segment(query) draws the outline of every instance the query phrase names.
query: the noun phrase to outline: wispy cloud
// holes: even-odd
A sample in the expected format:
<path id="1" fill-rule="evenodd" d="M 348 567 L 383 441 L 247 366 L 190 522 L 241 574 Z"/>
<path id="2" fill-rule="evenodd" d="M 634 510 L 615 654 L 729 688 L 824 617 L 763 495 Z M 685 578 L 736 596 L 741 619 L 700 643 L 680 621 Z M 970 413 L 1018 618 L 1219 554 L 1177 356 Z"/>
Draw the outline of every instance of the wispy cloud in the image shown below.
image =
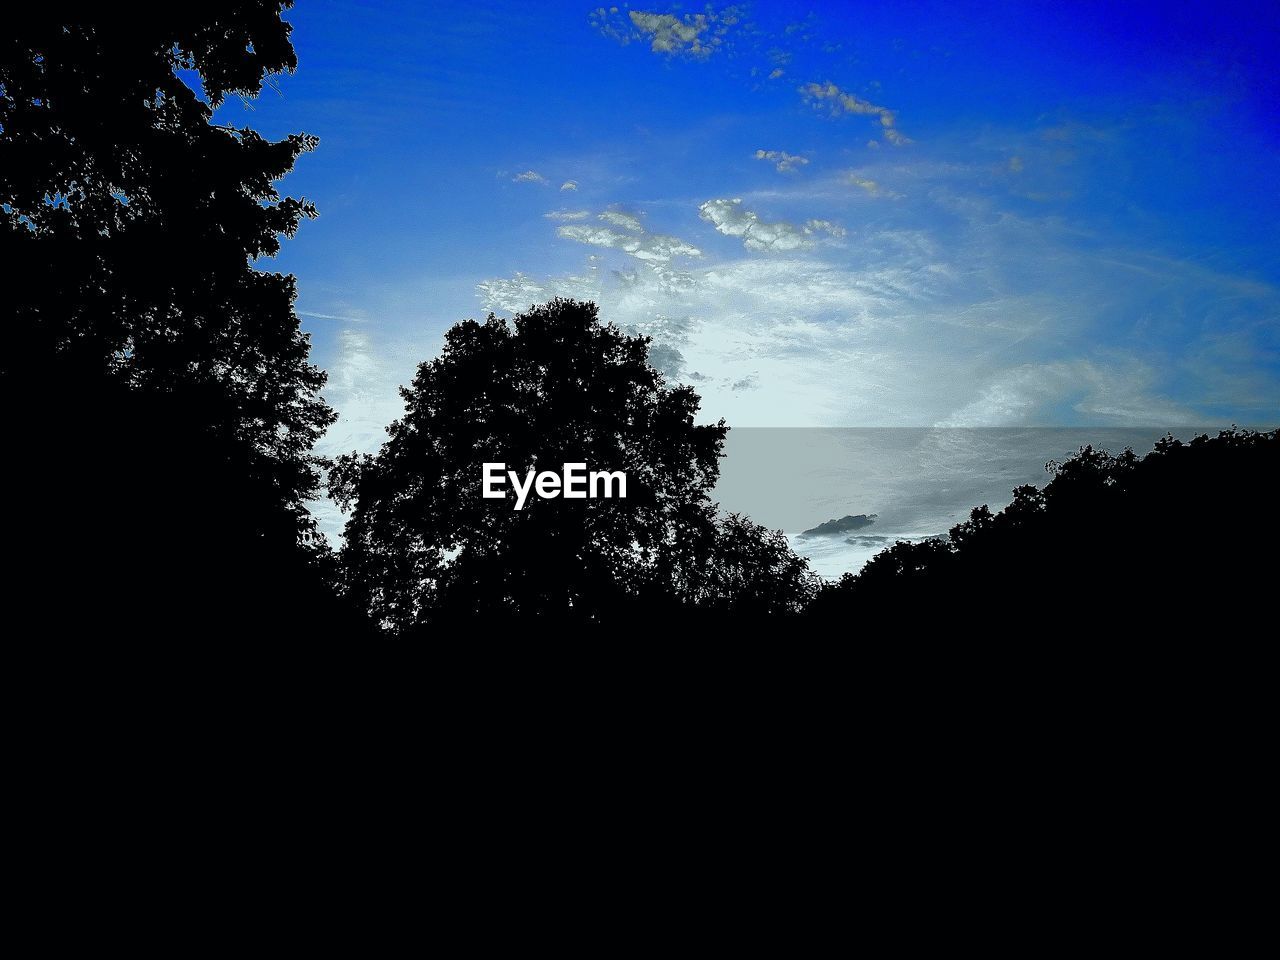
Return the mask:
<path id="1" fill-rule="evenodd" d="M 563 183 L 560 188 L 561 192 L 570 191 L 578 191 L 578 183 L 574 180 L 568 180 Z"/>
<path id="2" fill-rule="evenodd" d="M 989 176 L 975 168 L 917 164 L 895 172 L 930 185 L 882 211 L 876 223 L 847 228 L 827 216 L 770 221 L 734 197 L 706 201 L 697 210 L 711 230 L 740 239 L 751 256 L 700 258 L 678 269 L 670 258 L 645 258 L 657 240 L 614 221 L 560 227 L 562 236 L 600 249 L 600 258 L 578 273 L 536 280 L 524 275 L 484 282 L 476 290 L 486 304 L 518 309 L 555 295 L 586 297 L 600 303 L 603 317 L 653 336 L 665 372 L 698 385 L 706 413 L 742 425 L 1015 426 L 1029 424 L 1170 424 L 1213 420 L 1212 408 L 1184 402 L 1175 385 L 1188 377 L 1181 364 L 1214 377 L 1199 392 L 1227 407 L 1271 394 L 1275 383 L 1244 377 L 1259 349 L 1255 340 L 1225 342 L 1219 333 L 1186 328 L 1193 341 L 1178 354 L 1149 352 L 1149 345 L 1175 335 L 1169 320 L 1206 302 L 1240 317 L 1217 319 L 1218 328 L 1265 330 L 1265 319 L 1280 308 L 1280 293 L 1179 261 L 1102 250 L 1053 216 L 1016 216 L 962 189 L 974 177 Z M 1155 335 L 1133 318 L 1154 311 L 1170 318 Z M 645 329 L 657 317 L 686 317 L 679 331 Z M 833 204 L 835 180 L 807 192 Z M 915 226 L 927 208 L 947 229 Z M 782 202 L 803 205 L 805 192 L 790 191 Z M 676 242 L 693 248 L 698 237 Z M 839 246 L 819 241 L 840 236 Z"/>
<path id="3" fill-rule="evenodd" d="M 1135 425 L 1161 423 L 1169 425 L 1194 423 L 1199 418 L 1191 410 L 1157 393 L 1155 372 L 1150 366 L 1133 358 L 1117 357 L 1107 361 L 1084 359 L 1025 364 L 1001 372 L 979 387 L 981 395 L 936 425 L 943 427 L 974 427 L 1047 424 L 1055 414 L 1055 408 L 1067 400 L 1075 412 L 1088 419 L 1115 425 Z"/>
<path id="4" fill-rule="evenodd" d="M 316 319 L 346 323 L 361 323 L 365 322 L 364 318 L 350 316 L 338 315 L 301 310 L 296 310 L 299 316 Z"/>
<path id="5" fill-rule="evenodd" d="M 329 430 L 318 448 L 323 455 L 331 455 L 358 450 L 368 452 L 376 449 L 386 438 L 385 427 L 404 412 L 396 394 L 400 381 L 390 365 L 384 362 L 373 330 L 344 328 L 338 335 L 335 354 L 327 363 L 328 381 L 323 395 L 339 412 L 339 419 Z"/>
<path id="6" fill-rule="evenodd" d="M 527 170 L 515 175 L 511 178 L 513 182 L 525 182 L 541 184 L 547 184 L 547 179 L 535 170 Z"/>

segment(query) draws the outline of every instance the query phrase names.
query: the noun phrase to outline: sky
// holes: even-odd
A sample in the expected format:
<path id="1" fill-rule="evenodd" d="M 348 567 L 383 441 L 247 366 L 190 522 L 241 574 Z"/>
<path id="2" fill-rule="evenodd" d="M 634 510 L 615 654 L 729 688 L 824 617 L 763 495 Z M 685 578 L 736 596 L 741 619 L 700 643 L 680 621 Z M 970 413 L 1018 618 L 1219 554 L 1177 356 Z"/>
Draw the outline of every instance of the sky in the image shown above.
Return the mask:
<path id="1" fill-rule="evenodd" d="M 252 103 L 226 102 L 217 120 L 251 125 L 270 137 L 306 130 L 321 140 L 281 186 L 320 210 L 266 267 L 298 275 L 300 316 L 330 380 L 324 395 L 341 415 L 322 452 L 374 451 L 402 409 L 396 388 L 439 349 L 445 329 L 465 317 L 506 316 L 557 295 L 596 300 L 603 319 L 653 337 L 653 363 L 703 396 L 703 417 L 743 427 L 1160 427 L 1187 424 L 1274 426 L 1280 421 L 1280 83 L 1271 72 L 1280 50 L 1275 3 L 753 3 L 734 6 L 590 6 L 578 3 L 356 3 L 302 0 L 288 13 L 300 67 Z"/>

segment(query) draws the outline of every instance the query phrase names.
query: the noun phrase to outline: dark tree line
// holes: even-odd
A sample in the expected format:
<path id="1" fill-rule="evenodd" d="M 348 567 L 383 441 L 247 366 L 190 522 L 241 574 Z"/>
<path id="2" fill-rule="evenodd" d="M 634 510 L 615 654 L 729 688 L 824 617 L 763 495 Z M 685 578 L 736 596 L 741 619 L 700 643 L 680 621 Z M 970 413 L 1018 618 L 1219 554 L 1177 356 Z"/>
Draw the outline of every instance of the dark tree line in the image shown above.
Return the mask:
<path id="1" fill-rule="evenodd" d="M 1142 458 L 1129 449 L 1115 455 L 1087 445 L 1071 458 L 1046 465 L 1053 477 L 1043 486 L 1016 487 L 1012 503 L 998 514 L 979 506 L 944 539 L 896 544 L 878 554 L 859 573 L 825 586 L 808 611 L 811 617 L 843 621 L 904 622 L 926 616 L 951 625 L 968 615 L 974 628 L 1015 628 L 1028 634 L 1093 628 L 1099 635 L 1130 628 L 1236 622 L 1254 615 L 1267 623 L 1276 570 L 1275 552 L 1280 523 L 1275 505 L 1275 489 L 1280 470 L 1280 430 L 1263 432 L 1235 428 L 1186 442 L 1167 436 Z"/>

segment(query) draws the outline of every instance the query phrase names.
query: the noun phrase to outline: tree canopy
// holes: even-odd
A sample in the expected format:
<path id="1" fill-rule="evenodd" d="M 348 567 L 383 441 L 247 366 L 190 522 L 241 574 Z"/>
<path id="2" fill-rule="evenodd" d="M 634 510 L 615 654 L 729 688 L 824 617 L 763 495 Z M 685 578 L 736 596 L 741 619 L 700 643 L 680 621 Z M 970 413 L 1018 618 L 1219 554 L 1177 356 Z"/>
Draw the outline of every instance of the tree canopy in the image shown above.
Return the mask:
<path id="1" fill-rule="evenodd" d="M 154 600 L 173 592 L 233 599 L 257 578 L 248 569 L 304 563 L 315 537 L 305 505 L 319 490 L 321 463 L 310 450 L 334 416 L 319 394 L 325 375 L 308 360 L 309 343 L 294 312 L 295 278 L 255 266 L 316 211 L 308 201 L 281 196 L 274 185 L 316 141 L 303 133 L 272 142 L 253 130 L 215 124 L 214 111 L 226 96 L 254 97 L 273 76 L 297 66 L 281 1 L 246 0 L 226 4 L 172 6 L 131 17 L 110 6 L 71 11 L 55 5 L 8 15 L 0 45 L 0 257 L 6 265 L 3 296 L 8 344 L 0 359 L 0 392 L 25 464 L 5 477 L 5 494 L 24 511 L 18 539 L 54 568 L 74 563 L 109 598 L 137 586 Z M 278 602 L 293 605 L 285 585 Z"/>
<path id="2" fill-rule="evenodd" d="M 717 478 L 726 425 L 695 423 L 700 400 L 689 386 L 672 386 L 648 363 L 648 340 L 599 321 L 595 304 L 560 299 L 505 320 L 465 321 L 448 330 L 440 357 L 421 364 L 411 385 L 401 391 L 407 408 L 378 455 L 340 457 L 330 487 L 339 502 L 352 507 L 342 557 L 347 586 L 376 620 L 401 632 L 447 616 L 536 617 L 558 620 L 617 620 L 708 597 L 727 607 L 758 590 L 759 606 L 794 573 L 766 532 L 737 518 L 721 528 L 709 495 Z M 520 472 L 583 462 L 592 470 L 623 471 L 629 480 L 626 499 L 533 499 L 520 511 L 509 501 L 481 497 L 482 464 L 499 461 Z M 733 556 L 733 570 L 710 574 L 716 555 Z M 766 587 L 745 581 L 766 570 L 780 575 Z"/>
<path id="3" fill-rule="evenodd" d="M 200 4 L 134 18 L 102 6 L 97 14 L 24 13 L 0 40 L 0 252 L 9 269 L 5 297 L 10 347 L 0 362 L 0 378 L 30 380 L 33 364 L 42 376 L 107 377 L 138 390 L 199 395 L 209 419 L 261 455 L 285 497 L 296 500 L 315 489 L 305 454 L 333 416 L 318 394 L 324 375 L 307 361 L 308 343 L 293 312 L 294 278 L 253 268 L 252 260 L 278 252 L 281 236 L 291 236 L 302 218 L 316 215 L 311 203 L 279 195 L 273 185 L 316 140 L 302 133 L 271 142 L 251 129 L 215 125 L 212 112 L 229 93 L 252 98 L 271 74 L 296 68 L 282 2 L 240 2 L 208 7 Z M 180 74 L 186 70 L 198 76 L 203 98 Z"/>

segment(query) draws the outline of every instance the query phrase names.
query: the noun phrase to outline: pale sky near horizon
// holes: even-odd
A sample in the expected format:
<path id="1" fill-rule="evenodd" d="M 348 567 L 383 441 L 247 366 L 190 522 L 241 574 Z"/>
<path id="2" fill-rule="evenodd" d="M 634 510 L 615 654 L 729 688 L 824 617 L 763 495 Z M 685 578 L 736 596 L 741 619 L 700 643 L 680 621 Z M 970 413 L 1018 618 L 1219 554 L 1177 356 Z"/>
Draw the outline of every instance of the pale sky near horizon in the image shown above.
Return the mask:
<path id="1" fill-rule="evenodd" d="M 270 267 L 298 275 L 299 307 L 340 418 L 325 451 L 374 450 L 401 406 L 395 388 L 438 350 L 442 332 L 459 319 L 511 312 L 560 294 L 598 301 L 603 318 L 655 337 L 655 362 L 703 395 L 705 416 L 741 426 L 1275 425 L 1280 416 L 1280 204 L 1276 5 L 1257 3 L 841 3 L 594 7 L 572 3 L 355 3 L 302 0 L 288 14 L 300 67 L 250 107 L 228 102 L 218 120 L 249 123 L 271 137 L 304 130 L 321 139 L 282 186 L 320 208 Z"/>

